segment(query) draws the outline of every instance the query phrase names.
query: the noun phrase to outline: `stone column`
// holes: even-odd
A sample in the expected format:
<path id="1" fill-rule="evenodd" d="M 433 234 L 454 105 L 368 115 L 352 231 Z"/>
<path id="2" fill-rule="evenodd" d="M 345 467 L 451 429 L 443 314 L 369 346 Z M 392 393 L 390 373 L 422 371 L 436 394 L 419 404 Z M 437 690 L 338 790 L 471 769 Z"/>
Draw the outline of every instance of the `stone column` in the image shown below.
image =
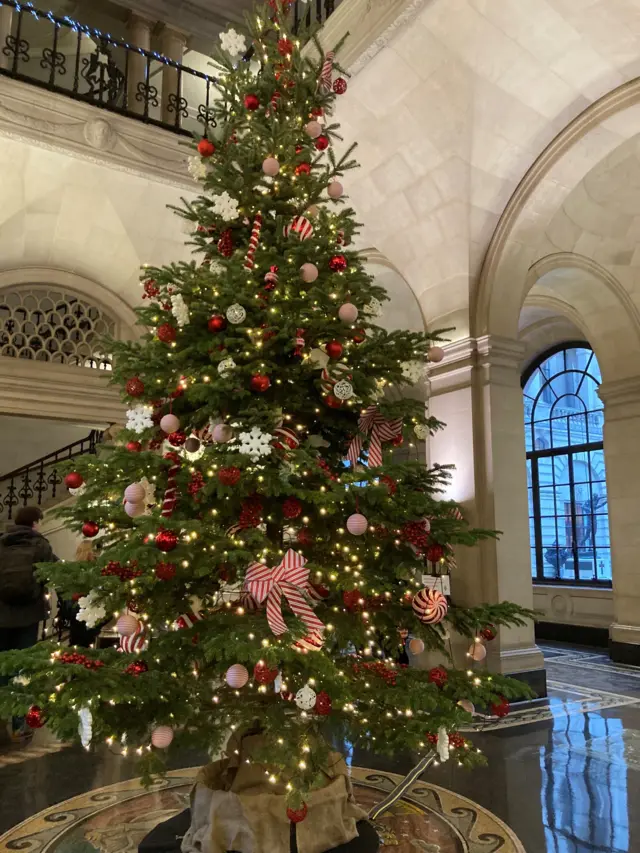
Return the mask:
<path id="1" fill-rule="evenodd" d="M 0 68 L 7 69 L 11 66 L 11 57 L 4 54 L 3 50 L 6 45 L 6 38 L 12 34 L 13 8 L 9 6 L 0 6 Z"/>
<path id="2" fill-rule="evenodd" d="M 517 341 L 485 337 L 477 340 L 466 339 L 446 347 L 446 360 L 431 369 L 431 413 L 448 426 L 430 442 L 430 462 L 453 463 L 456 468 L 446 497 L 460 501 L 470 524 L 503 532 L 498 540 L 490 539 L 473 548 L 457 548 L 456 555 L 458 569 L 451 581 L 454 600 L 465 606 L 509 600 L 528 608 L 533 608 L 533 589 L 530 565 L 523 404 L 520 383 L 520 365 L 524 347 Z M 488 645 L 488 666 L 492 671 L 517 675 L 530 683 L 539 695 L 547 695 L 543 656 L 535 644 L 533 623 L 523 628 L 501 628 L 497 639 Z"/>
<path id="3" fill-rule="evenodd" d="M 128 59 L 127 105 L 129 111 L 140 114 L 145 112 L 145 103 L 143 99 L 137 99 L 139 85 L 151 83 L 147 78 L 147 57 L 139 54 L 135 51 L 130 51 Z M 153 25 L 151 21 L 132 12 L 128 19 L 128 26 L 129 42 L 133 48 L 140 48 L 147 51 L 151 50 L 151 37 Z"/>
<path id="4" fill-rule="evenodd" d="M 640 376 L 604 383 L 599 387 L 599 394 L 604 403 L 604 450 L 608 499 L 612 566 L 614 619 L 610 627 L 610 655 L 613 660 L 636 665 L 640 664 L 640 429 Z"/>
<path id="5" fill-rule="evenodd" d="M 182 97 L 186 80 L 181 78 L 177 69 L 169 65 L 164 65 L 162 75 L 162 121 L 176 126 L 177 117 L 179 127 L 182 122 L 182 118 L 179 114 L 179 108 L 178 99 Z M 165 23 L 161 35 L 161 51 L 162 55 L 178 63 L 182 63 L 187 41 L 187 35 L 181 31 Z"/>

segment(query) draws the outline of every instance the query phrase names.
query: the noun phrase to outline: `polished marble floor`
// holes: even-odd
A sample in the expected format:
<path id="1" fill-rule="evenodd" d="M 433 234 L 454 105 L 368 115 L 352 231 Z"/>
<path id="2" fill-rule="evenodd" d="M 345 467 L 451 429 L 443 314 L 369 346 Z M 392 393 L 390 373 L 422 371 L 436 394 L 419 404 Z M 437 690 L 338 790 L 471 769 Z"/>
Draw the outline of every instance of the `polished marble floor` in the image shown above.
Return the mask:
<path id="1" fill-rule="evenodd" d="M 472 737 L 488 756 L 489 766 L 467 773 L 450 762 L 428 771 L 387 818 L 384 852 L 393 853 L 510 853 L 519 847 L 505 826 L 511 827 L 528 853 L 640 853 L 640 818 L 634 813 L 640 794 L 640 668 L 612 664 L 603 652 L 556 645 L 545 647 L 550 698 L 514 712 L 502 722 L 479 720 Z M 168 789 L 147 795 L 127 782 L 135 777 L 135 762 L 103 751 L 88 754 L 74 747 L 61 747 L 41 732 L 30 748 L 0 751 L 0 835 L 0 853 L 10 850 L 46 850 L 57 853 L 130 853 L 151 822 L 182 806 L 191 768 L 201 763 L 201 756 L 183 754 L 175 757 L 176 772 Z M 391 762 L 356 753 L 351 757 L 360 798 L 369 805 L 412 765 L 411 756 Z M 128 790 L 137 792 L 131 814 L 116 810 Z M 87 831 L 68 828 L 69 814 L 84 816 Z M 161 798 L 144 802 L 144 795 Z M 9 832 L 24 820 L 29 822 Z"/>

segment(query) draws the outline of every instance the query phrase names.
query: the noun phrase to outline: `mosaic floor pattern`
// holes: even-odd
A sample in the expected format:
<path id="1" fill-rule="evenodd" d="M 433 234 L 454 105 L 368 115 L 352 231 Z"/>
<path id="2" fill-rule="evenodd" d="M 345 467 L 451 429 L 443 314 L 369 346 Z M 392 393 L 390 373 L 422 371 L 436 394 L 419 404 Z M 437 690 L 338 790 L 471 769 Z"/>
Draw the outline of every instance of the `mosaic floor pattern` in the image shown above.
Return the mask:
<path id="1" fill-rule="evenodd" d="M 142 838 L 157 824 L 173 816 L 188 806 L 189 793 L 197 768 L 169 772 L 166 779 L 148 791 L 140 787 L 138 779 L 123 782 L 84 794 L 45 810 L 14 827 L 0 838 L 0 853 L 19 851 L 23 853 L 135 853 Z M 417 782 L 376 825 L 383 843 L 380 853 L 525 853 L 524 848 L 511 830 L 493 814 L 470 800 L 434 785 Z M 380 801 L 401 781 L 401 776 L 358 768 L 351 768 L 357 800 L 367 810 Z"/>

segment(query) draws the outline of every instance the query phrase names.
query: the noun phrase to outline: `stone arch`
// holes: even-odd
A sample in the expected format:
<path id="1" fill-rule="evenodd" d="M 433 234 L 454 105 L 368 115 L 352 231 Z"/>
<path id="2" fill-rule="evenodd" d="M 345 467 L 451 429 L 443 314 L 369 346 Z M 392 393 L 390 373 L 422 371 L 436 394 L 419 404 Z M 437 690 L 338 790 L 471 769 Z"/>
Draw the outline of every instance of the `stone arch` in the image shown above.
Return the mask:
<path id="1" fill-rule="evenodd" d="M 368 272 L 374 276 L 379 284 L 387 289 L 390 299 L 383 307 L 383 314 L 381 318 L 381 324 L 390 329 L 404 328 L 413 331 L 425 331 L 426 323 L 418 298 L 406 279 L 395 264 L 376 248 L 368 248 L 359 252 Z"/>

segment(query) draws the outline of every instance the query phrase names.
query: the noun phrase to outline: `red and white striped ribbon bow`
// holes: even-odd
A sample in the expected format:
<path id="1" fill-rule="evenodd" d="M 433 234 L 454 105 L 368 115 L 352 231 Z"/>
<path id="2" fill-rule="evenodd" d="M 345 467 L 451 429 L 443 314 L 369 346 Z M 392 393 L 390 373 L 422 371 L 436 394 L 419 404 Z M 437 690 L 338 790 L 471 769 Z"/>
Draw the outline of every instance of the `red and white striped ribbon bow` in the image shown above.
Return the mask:
<path id="1" fill-rule="evenodd" d="M 176 479 L 181 467 L 180 457 L 175 453 L 166 453 L 164 458 L 170 460 L 172 464 L 169 470 L 167 488 L 164 495 L 161 513 L 162 517 L 171 517 L 175 509 L 177 502 L 177 497 L 178 493 Z"/>
<path id="2" fill-rule="evenodd" d="M 333 66 L 335 55 L 335 51 L 329 51 L 325 57 L 321 71 L 319 83 L 320 89 L 326 92 L 330 92 L 332 87 L 332 82 Z"/>
<path id="3" fill-rule="evenodd" d="M 261 563 L 252 563 L 247 570 L 245 578 L 245 590 L 249 592 L 260 605 L 266 600 L 266 610 L 268 623 L 276 636 L 284 633 L 288 630 L 282 614 L 282 596 L 284 595 L 291 609 L 301 620 L 311 633 L 322 633 L 325 625 L 319 620 L 303 594 L 308 585 L 309 570 L 305 568 L 306 558 L 289 548 L 280 564 L 273 569 Z"/>
<path id="4" fill-rule="evenodd" d="M 254 219 L 251 235 L 249 243 L 249 247 L 244 264 L 245 269 L 253 269 L 255 265 L 255 256 L 260 237 L 262 226 L 262 217 L 261 213 L 257 213 Z"/>
<path id="5" fill-rule="evenodd" d="M 359 420 L 359 433 L 352 441 L 349 448 L 347 458 L 355 468 L 361 454 L 365 438 L 369 435 L 368 460 L 368 467 L 377 467 L 382 465 L 382 442 L 391 440 L 401 434 L 402 428 L 402 419 L 387 420 L 380 412 L 376 406 L 369 406 Z"/>

